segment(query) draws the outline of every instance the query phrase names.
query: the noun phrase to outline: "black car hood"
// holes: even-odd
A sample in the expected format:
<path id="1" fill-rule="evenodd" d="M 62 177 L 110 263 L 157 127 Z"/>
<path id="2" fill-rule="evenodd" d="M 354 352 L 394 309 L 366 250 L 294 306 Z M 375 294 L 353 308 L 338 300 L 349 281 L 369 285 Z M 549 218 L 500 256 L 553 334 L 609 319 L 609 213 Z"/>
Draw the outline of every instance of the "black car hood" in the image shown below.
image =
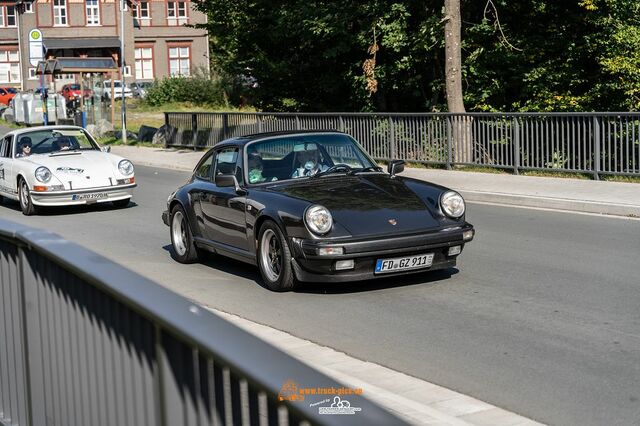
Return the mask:
<path id="1" fill-rule="evenodd" d="M 412 233 L 440 227 L 442 224 L 437 205 L 437 200 L 442 188 L 422 182 L 398 177 L 392 179 L 386 174 L 362 174 L 357 176 L 336 175 L 309 179 L 299 182 L 271 186 L 269 189 L 316 204 L 322 205 L 329 209 L 335 221 L 348 230 L 352 236 L 363 236 Z"/>

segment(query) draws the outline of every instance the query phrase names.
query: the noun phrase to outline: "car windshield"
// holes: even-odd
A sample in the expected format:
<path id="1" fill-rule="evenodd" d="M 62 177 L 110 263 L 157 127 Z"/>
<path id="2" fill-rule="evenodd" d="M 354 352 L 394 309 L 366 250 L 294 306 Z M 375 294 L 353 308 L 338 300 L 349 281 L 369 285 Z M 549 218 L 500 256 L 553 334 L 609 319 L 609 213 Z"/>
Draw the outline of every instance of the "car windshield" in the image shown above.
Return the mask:
<path id="1" fill-rule="evenodd" d="M 78 84 L 73 84 L 69 85 L 69 87 L 71 90 L 80 90 L 80 85 Z"/>
<path id="2" fill-rule="evenodd" d="M 85 131 L 81 129 L 46 129 L 21 134 L 17 137 L 16 150 L 15 154 L 18 158 L 27 155 L 64 153 L 68 151 L 87 150 L 99 150 L 99 147 Z M 24 149 L 25 146 L 30 146 L 30 152 Z"/>
<path id="3" fill-rule="evenodd" d="M 121 84 L 121 82 L 119 81 L 114 81 L 114 87 L 116 88 L 120 88 Z M 109 81 L 105 81 L 104 83 L 104 87 L 109 88 L 111 87 L 111 82 Z"/>
<path id="4" fill-rule="evenodd" d="M 18 91 L 14 88 L 7 88 L 7 90 L 6 88 L 7 92 L 14 94 L 18 93 L 16 92 Z"/>
<path id="5" fill-rule="evenodd" d="M 247 181 L 252 184 L 310 177 L 333 173 L 351 173 L 367 170 L 379 170 L 377 165 L 365 153 L 355 140 L 345 134 L 314 134 L 290 136 L 251 143 L 246 147 L 247 157 Z"/>

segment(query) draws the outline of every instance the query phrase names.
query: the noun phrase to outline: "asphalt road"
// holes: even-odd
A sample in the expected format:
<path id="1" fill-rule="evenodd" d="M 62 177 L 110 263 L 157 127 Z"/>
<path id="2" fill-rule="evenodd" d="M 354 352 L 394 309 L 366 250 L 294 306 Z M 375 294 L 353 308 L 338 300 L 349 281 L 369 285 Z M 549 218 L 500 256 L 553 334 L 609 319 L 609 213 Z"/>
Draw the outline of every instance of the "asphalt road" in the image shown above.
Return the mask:
<path id="1" fill-rule="evenodd" d="M 471 204 L 468 209 L 468 218 L 477 228 L 477 237 L 460 256 L 458 270 L 345 285 L 312 285 L 293 293 L 277 294 L 260 287 L 257 269 L 223 258 L 214 258 L 203 264 L 181 265 L 169 258 L 169 231 L 159 218 L 169 193 L 188 177 L 186 173 L 141 167 L 137 167 L 135 203 L 125 209 L 98 207 L 47 210 L 43 216 L 24 217 L 15 203 L 5 201 L 0 208 L 0 215 L 27 225 L 48 229 L 112 259 L 200 303 L 262 323 L 452 389 L 545 423 L 568 425 L 640 424 L 640 221 L 506 207 Z"/>

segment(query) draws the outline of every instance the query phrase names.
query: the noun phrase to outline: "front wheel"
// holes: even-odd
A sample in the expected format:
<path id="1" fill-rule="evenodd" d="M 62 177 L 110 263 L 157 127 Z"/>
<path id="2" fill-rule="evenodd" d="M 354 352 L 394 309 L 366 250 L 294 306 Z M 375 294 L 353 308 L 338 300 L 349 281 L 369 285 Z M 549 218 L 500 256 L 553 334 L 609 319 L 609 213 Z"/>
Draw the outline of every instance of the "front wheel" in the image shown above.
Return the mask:
<path id="1" fill-rule="evenodd" d="M 170 228 L 171 241 L 173 250 L 171 252 L 172 257 L 180 263 L 193 263 L 199 261 L 198 251 L 195 245 L 192 234 L 189 227 L 184 209 L 180 205 L 176 205 L 171 211 Z"/>
<path id="2" fill-rule="evenodd" d="M 21 178 L 19 182 L 19 196 L 20 206 L 23 214 L 27 216 L 33 215 L 37 213 L 37 207 L 34 205 L 30 196 L 29 188 L 25 180 Z"/>
<path id="3" fill-rule="evenodd" d="M 281 292 L 293 290 L 296 286 L 296 282 L 291 264 L 291 254 L 283 234 L 279 227 L 272 221 L 266 221 L 260 230 L 258 245 L 258 264 L 261 275 L 267 287 L 273 291 Z"/>

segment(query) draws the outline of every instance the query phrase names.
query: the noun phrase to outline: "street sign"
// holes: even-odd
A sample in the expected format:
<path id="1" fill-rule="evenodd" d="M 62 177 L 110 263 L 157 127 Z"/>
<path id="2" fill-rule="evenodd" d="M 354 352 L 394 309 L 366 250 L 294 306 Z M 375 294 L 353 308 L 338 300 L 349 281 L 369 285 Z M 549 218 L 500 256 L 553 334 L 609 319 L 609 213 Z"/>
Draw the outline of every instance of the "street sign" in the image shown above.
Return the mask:
<path id="1" fill-rule="evenodd" d="M 33 29 L 29 31 L 29 61 L 32 66 L 37 66 L 38 62 L 43 60 L 44 56 L 44 52 L 43 39 L 42 32 L 38 29 Z"/>

